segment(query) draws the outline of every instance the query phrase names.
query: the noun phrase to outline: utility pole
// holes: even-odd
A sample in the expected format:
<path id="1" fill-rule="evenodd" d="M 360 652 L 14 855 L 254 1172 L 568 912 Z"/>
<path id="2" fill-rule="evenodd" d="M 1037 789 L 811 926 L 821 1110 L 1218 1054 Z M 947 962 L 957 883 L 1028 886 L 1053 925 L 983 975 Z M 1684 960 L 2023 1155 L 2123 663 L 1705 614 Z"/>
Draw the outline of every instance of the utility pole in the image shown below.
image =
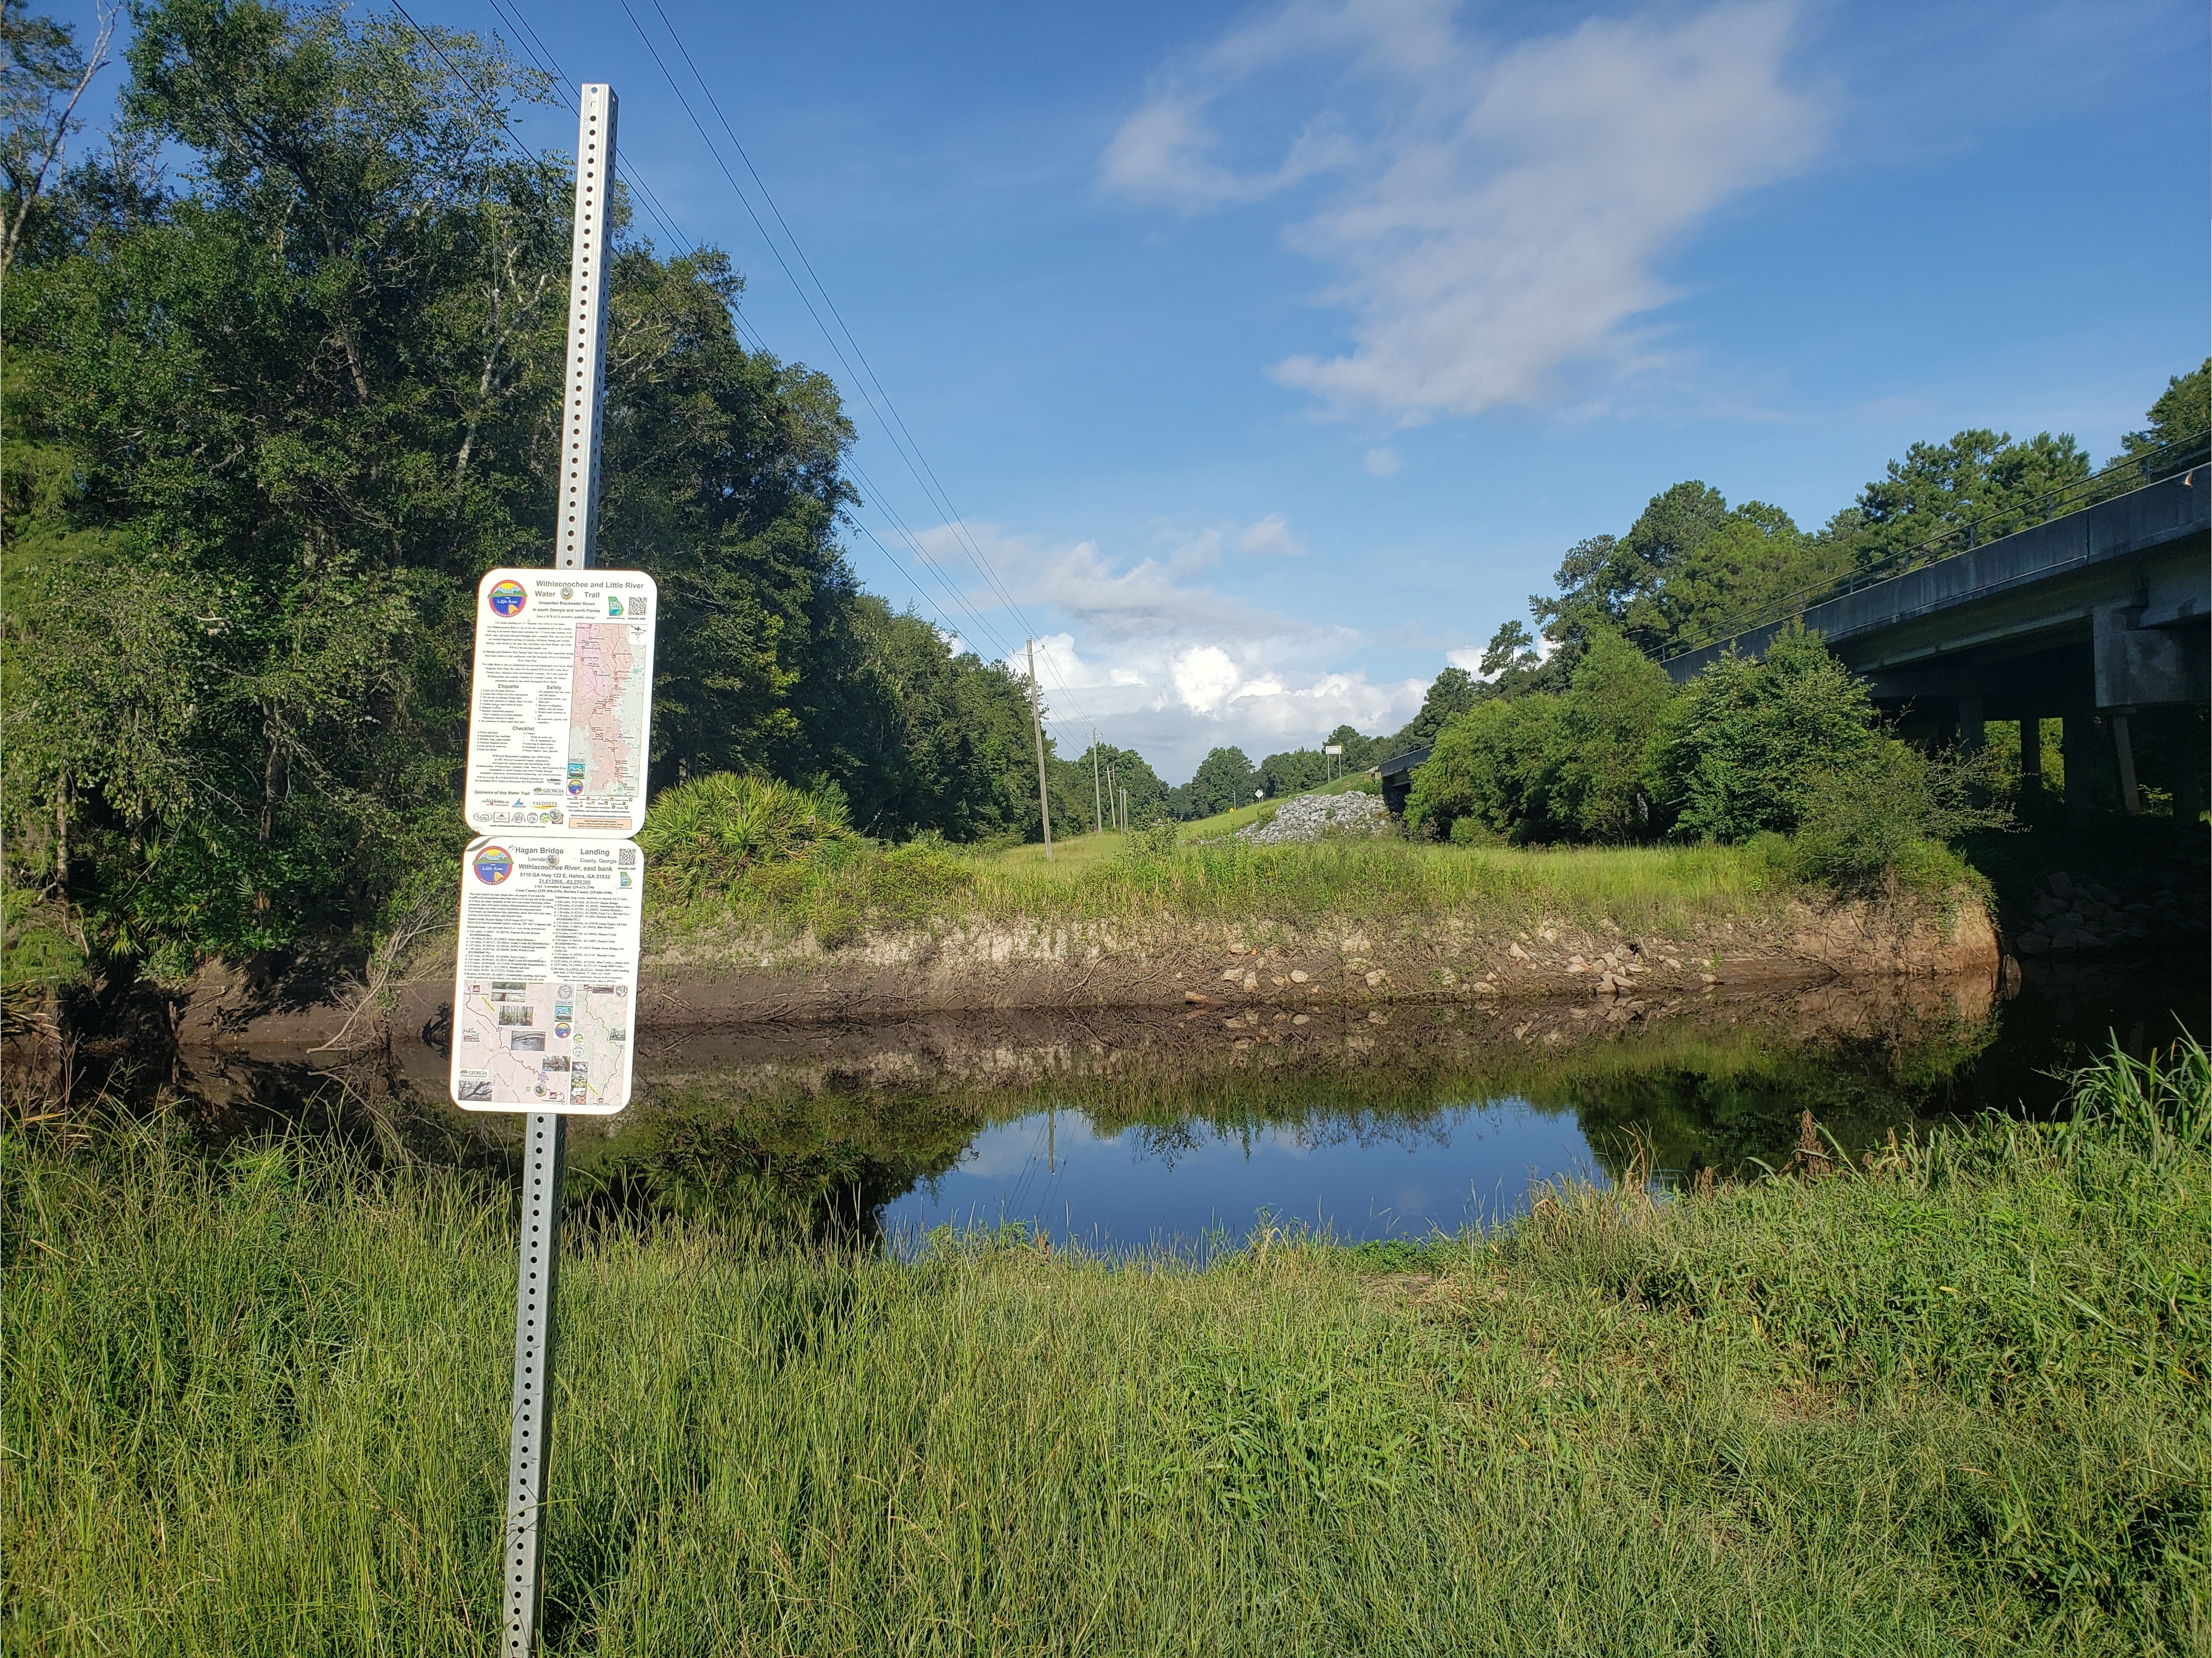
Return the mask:
<path id="1" fill-rule="evenodd" d="M 1104 832 L 1106 827 L 1101 793 L 1097 732 L 1094 725 L 1091 732 L 1092 737 L 1091 753 L 1094 772 L 1094 827 L 1099 832 Z"/>
<path id="2" fill-rule="evenodd" d="M 1053 856 L 1048 796 L 1041 719 L 1041 701 L 1036 673 L 1034 640 L 1025 641 L 1040 791 L 1040 799 L 1045 859 L 1051 862 Z"/>

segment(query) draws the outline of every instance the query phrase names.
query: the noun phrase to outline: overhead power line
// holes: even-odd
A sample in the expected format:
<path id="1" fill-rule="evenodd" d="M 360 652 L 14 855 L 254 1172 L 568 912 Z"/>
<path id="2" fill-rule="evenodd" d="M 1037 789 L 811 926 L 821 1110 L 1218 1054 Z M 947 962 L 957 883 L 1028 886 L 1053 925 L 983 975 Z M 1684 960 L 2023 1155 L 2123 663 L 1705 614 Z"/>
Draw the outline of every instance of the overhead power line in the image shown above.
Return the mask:
<path id="1" fill-rule="evenodd" d="M 810 293 L 738 180 L 629 0 L 621 0 L 623 10 L 728 184 L 857 391 L 876 413 L 885 435 L 990 589 L 1031 637 L 1039 634 L 972 536 L 842 316 L 744 149 L 678 31 L 657 0 L 651 1 L 670 38 L 798 260 L 813 280 L 814 294 Z M 1048 653 L 1047 666 L 1077 720 L 1087 719 Z M 825 309 L 837 320 L 836 331 L 823 319 Z"/>
<path id="2" fill-rule="evenodd" d="M 958 609 L 965 612 L 971 625 L 963 627 L 939 604 L 915 575 L 888 545 L 866 523 L 848 515 L 848 522 L 865 534 L 914 589 L 918 598 L 936 614 L 948 634 L 956 638 L 966 638 L 985 643 L 994 651 L 998 658 L 1012 670 L 1015 654 L 1007 641 L 945 576 L 938 562 L 929 555 L 918 538 L 889 503 L 887 495 L 879 490 L 857 462 L 848 456 L 845 464 L 867 493 L 867 498 L 892 525 L 895 536 L 907 544 L 916 562 L 927 568 Z M 518 0 L 487 0 L 494 13 L 514 37 L 515 45 L 535 69 L 550 78 L 562 103 L 572 113 L 575 113 L 577 106 L 568 89 L 571 79 L 559 64 L 556 57 L 537 33 Z M 650 185 L 632 165 L 621 161 L 617 167 L 618 174 L 644 203 L 656 222 L 676 247 L 687 252 L 696 252 L 698 244 L 683 233 Z M 428 33 L 407 9 L 402 0 L 393 0 L 394 9 L 460 84 L 468 85 L 468 81 L 433 34 Z M 514 133 L 505 112 L 494 110 L 499 116 L 499 135 L 502 142 L 525 163 L 533 163 L 537 159 Z M 732 321 L 741 337 L 750 348 L 765 355 L 770 355 L 767 343 L 757 330 L 751 327 L 741 313 L 732 308 Z M 799 285 L 759 220 L 724 165 L 722 171 L 760 231 L 797 288 Z M 654 51 L 656 63 L 678 94 L 679 102 L 684 101 L 680 89 Z M 694 114 L 692 122 L 714 154 L 714 146 Z M 639 25 L 635 15 L 631 13 L 631 20 L 652 52 L 653 44 Z M 1071 722 L 1064 719 L 1045 720 L 1048 726 L 1064 727 Z M 992 586 L 1001 597 L 1005 597 L 1005 590 L 993 574 Z M 1060 677 L 1048 651 L 1047 662 L 1057 682 Z M 804 253 L 793 239 L 793 246 L 803 263 L 806 263 Z M 824 325 L 823 331 L 835 350 L 837 343 Z M 818 327 L 822 326 L 819 313 L 814 313 L 811 303 L 808 301 L 810 314 L 814 314 Z M 769 204 L 781 225 L 784 222 L 770 199 Z M 744 159 L 741 147 L 739 152 L 750 172 L 752 167 L 748 157 Z M 855 373 L 848 361 L 845 364 L 848 375 Z M 807 299 L 804 288 L 799 288 L 802 301 Z M 825 305 L 830 304 L 825 290 L 823 296 Z M 964 525 L 955 531 L 964 537 Z M 809 276 L 814 275 L 811 264 L 807 264 Z M 867 372 L 873 379 L 873 372 L 871 365 Z M 687 51 L 685 57 L 688 66 L 690 61 Z M 838 317 L 840 326 L 843 327 L 842 318 Z M 844 361 L 842 352 L 838 353 L 841 361 Z M 685 106 L 688 115 L 691 112 L 687 103 Z M 913 466 L 913 459 L 908 459 L 909 468 Z M 717 163 L 720 166 L 720 157 L 716 155 Z M 788 226 L 785 225 L 786 234 L 789 235 Z M 678 39 L 678 50 L 684 50 Z M 854 351 L 858 355 L 857 343 Z M 891 416 L 897 418 L 894 409 Z M 495 108 L 488 103 L 487 109 Z M 667 21 L 663 12 L 664 24 Z M 988 563 L 981 566 L 988 570 Z"/>

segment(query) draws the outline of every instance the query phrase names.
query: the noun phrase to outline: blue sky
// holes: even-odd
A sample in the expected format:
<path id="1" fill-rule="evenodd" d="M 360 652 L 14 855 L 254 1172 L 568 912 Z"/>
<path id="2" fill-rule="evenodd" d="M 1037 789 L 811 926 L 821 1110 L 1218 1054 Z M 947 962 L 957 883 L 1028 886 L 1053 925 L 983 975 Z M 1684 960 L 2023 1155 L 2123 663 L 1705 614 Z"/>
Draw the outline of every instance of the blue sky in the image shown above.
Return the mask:
<path id="1" fill-rule="evenodd" d="M 749 277 L 745 322 L 774 350 L 836 374 L 859 421 L 871 503 L 848 541 L 866 584 L 992 654 L 1040 635 L 1054 730 L 1071 753 L 1097 728 L 1179 780 L 1218 742 L 1261 753 L 1315 741 L 1341 720 L 1380 732 L 1404 722 L 1434 671 L 1525 608 L 1575 540 L 1627 527 L 1649 495 L 1688 477 L 1820 523 L 1911 442 L 1973 426 L 2074 432 L 2099 459 L 2208 345 L 2207 15 L 2172 3 L 1485 6 L 1437 3 L 727 7 L 659 1 L 941 489 L 920 484 L 715 163 L 622 6 L 534 0 L 527 21 L 569 76 L 616 84 L 623 156 L 685 235 L 727 247 Z M 419 21 L 509 35 L 490 0 L 409 0 Z M 677 76 L 686 74 L 653 0 L 629 0 Z M 748 190 L 754 183 L 689 82 L 694 107 Z M 568 145 L 566 116 L 532 119 L 537 142 Z"/>

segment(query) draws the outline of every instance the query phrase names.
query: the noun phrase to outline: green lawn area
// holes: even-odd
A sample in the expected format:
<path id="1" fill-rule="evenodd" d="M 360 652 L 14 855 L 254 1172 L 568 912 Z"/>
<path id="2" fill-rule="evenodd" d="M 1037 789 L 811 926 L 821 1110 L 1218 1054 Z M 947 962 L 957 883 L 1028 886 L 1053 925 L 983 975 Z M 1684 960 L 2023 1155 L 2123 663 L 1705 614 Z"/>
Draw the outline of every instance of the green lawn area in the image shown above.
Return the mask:
<path id="1" fill-rule="evenodd" d="M 1279 807 L 1287 796 L 1236 807 L 1231 811 L 1176 824 L 1178 846 L 1188 846 L 1226 838 Z M 1066 838 L 1055 838 L 1050 863 L 1077 870 L 1087 868 L 1098 859 L 1121 854 L 1132 837 L 1110 829 Z M 983 855 L 985 861 L 1010 867 L 1047 863 L 1041 841 Z M 1366 783 L 1363 774 L 1358 774 L 1299 793 L 1303 794 L 1334 795 L 1353 792 Z"/>
<path id="2" fill-rule="evenodd" d="M 568 1653 L 2203 1653 L 2207 1641 L 2206 1068 L 2192 1050 L 2160 1087 L 2109 1070 L 2072 1127 L 1994 1123 L 1875 1157 L 1869 1166 L 1656 1201 L 1639 1188 L 1554 1187 L 1522 1221 L 1492 1235 L 1346 1249 L 1274 1232 L 1211 1268 L 1048 1254 L 1012 1234 L 945 1237 L 918 1263 L 827 1252 L 744 1229 L 632 1212 L 574 1230 L 565 1254 L 550 1515 L 549 1651 Z M 6 1646 L 27 1654 L 483 1654 L 494 1642 L 516 1225 L 511 1189 L 491 1177 L 273 1145 L 208 1163 L 154 1128 L 72 1148 L 16 1136 L 5 1149 Z"/>
<path id="3" fill-rule="evenodd" d="M 1538 849 L 1495 846 L 1415 845 L 1391 839 L 1257 847 L 1224 837 L 1182 843 L 1170 854 L 1132 847 L 1133 838 L 1108 831 L 1056 842 L 1049 862 L 1041 844 L 986 852 L 924 842 L 889 848 L 866 843 L 826 845 L 807 857 L 756 867 L 735 885 L 683 904 L 648 886 L 648 949 L 732 926 L 793 932 L 810 926 L 824 941 L 844 941 L 867 929 L 990 922 L 1182 920 L 1302 926 L 1453 915 L 1508 928 L 1552 920 L 1662 932 L 1767 910 L 1795 888 L 1753 850 L 1715 845 Z M 1194 834 L 1230 821 L 1231 814 L 1188 827 Z"/>

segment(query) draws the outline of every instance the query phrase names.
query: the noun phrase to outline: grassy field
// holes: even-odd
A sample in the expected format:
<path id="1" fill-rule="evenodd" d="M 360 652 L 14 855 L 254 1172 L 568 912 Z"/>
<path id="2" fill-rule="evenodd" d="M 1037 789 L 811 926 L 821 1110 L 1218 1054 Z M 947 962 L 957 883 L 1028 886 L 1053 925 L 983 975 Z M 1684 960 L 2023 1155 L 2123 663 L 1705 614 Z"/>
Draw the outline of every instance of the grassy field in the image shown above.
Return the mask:
<path id="1" fill-rule="evenodd" d="M 869 927 L 1023 920 L 1046 922 L 1161 918 L 1310 925 L 1327 918 L 1371 922 L 1455 912 L 1510 927 L 1542 917 L 1660 932 L 1764 910 L 1790 887 L 1756 851 L 1722 846 L 1537 849 L 1411 844 L 1390 839 L 1259 847 L 1220 839 L 1155 854 L 1110 832 L 1056 844 L 1049 863 L 1038 845 L 981 853 L 925 841 L 887 848 L 866 844 L 827 847 L 811 856 L 758 867 L 726 890 L 684 903 L 649 887 L 648 948 L 727 926 L 812 931 L 826 943 L 838 943 Z"/>
<path id="2" fill-rule="evenodd" d="M 1272 1233 L 1209 1270 L 1047 1255 L 1017 1236 L 947 1237 L 918 1265 L 796 1249 L 768 1236 L 661 1219 L 579 1229 L 565 1265 L 550 1551 L 550 1650 L 570 1654 L 2207 1652 L 2207 1083 L 2193 1046 L 2155 1075 L 2117 1064 L 2087 1080 L 2069 1126 L 1991 1124 L 1905 1147 L 1826 1179 L 1790 1177 L 1655 1202 L 1640 1188 L 1557 1187 L 1520 1224 L 1486 1236 L 1346 1249 Z M 5 1158 L 6 1649 L 19 1653 L 483 1654 L 491 1645 L 514 1271 L 512 1197 L 487 1178 L 268 1145 L 205 1163 L 153 1127 L 73 1151 L 18 1137 Z"/>

